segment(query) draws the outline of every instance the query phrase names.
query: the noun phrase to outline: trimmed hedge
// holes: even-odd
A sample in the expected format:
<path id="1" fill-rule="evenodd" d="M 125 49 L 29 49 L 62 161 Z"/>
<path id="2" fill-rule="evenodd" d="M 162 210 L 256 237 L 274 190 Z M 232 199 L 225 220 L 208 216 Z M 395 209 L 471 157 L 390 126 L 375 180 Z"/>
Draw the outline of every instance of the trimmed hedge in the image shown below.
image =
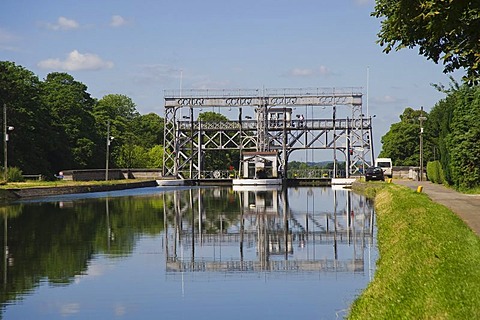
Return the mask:
<path id="1" fill-rule="evenodd" d="M 427 165 L 427 174 L 428 178 L 431 182 L 439 184 L 443 184 L 445 181 L 445 175 L 442 167 L 440 161 L 436 160 L 437 161 L 428 162 Z"/>

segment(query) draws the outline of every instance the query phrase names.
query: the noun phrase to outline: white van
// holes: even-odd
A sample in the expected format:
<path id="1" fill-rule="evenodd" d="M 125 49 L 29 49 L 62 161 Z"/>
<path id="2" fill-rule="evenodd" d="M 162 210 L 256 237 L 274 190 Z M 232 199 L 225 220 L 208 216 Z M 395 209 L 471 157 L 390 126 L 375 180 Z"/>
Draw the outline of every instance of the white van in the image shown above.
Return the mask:
<path id="1" fill-rule="evenodd" d="M 383 169 L 384 173 L 384 175 L 390 178 L 392 178 L 392 162 L 391 158 L 377 158 L 375 161 L 375 165 L 376 167 L 380 167 Z"/>

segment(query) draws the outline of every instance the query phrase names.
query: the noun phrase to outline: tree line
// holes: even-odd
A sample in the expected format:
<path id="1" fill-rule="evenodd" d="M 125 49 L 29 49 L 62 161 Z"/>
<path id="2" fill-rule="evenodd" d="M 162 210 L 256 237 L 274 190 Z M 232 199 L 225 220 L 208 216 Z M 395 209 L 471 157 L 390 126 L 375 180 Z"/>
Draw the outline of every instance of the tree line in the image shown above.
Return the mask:
<path id="1" fill-rule="evenodd" d="M 137 111 L 135 103 L 127 96 L 120 94 L 109 94 L 99 99 L 93 98 L 87 91 L 87 86 L 65 73 L 55 72 L 48 74 L 44 80 L 40 80 L 34 73 L 10 61 L 0 61 L 0 108 L 6 108 L 6 125 L 14 129 L 8 132 L 8 167 L 19 167 L 25 174 L 41 174 L 48 177 L 64 169 L 88 169 L 105 167 L 107 142 L 107 125 L 112 139 L 110 146 L 110 167 L 131 168 L 158 168 L 162 166 L 163 156 L 164 119 L 155 113 L 142 115 Z M 1 152 L 3 160 L 3 147 Z"/>
<path id="2" fill-rule="evenodd" d="M 423 157 L 429 171 L 427 172 L 435 182 L 446 183 L 460 189 L 472 189 L 480 186 L 480 86 L 459 85 L 452 80 L 452 85 L 448 88 L 437 86 L 438 89 L 446 93 L 446 97 L 435 104 L 429 113 L 423 111 L 423 115 L 428 119 L 423 122 L 424 132 Z M 410 108 L 406 108 L 400 118 L 400 122 L 391 125 L 390 129 L 381 139 L 383 146 L 379 157 L 391 157 L 395 166 L 419 166 L 420 156 L 419 142 L 421 110 L 414 110 Z"/>
<path id="3" fill-rule="evenodd" d="M 478 120 L 480 115 L 480 44 L 480 1 L 440 1 L 376 0 L 374 10 L 371 15 L 381 20 L 381 28 L 377 35 L 377 42 L 386 54 L 394 50 L 418 48 L 418 53 L 434 63 L 443 63 L 445 74 L 458 70 L 464 70 L 463 85 L 458 85 L 452 78 L 452 85 L 447 89 L 441 86 L 435 86 L 448 95 L 436 104 L 429 114 L 420 114 L 421 110 L 406 108 L 400 117 L 401 121 L 392 125 L 389 132 L 382 138 L 383 149 L 379 156 L 390 156 L 396 165 L 412 165 L 419 166 L 420 159 L 419 144 L 420 116 L 426 116 L 424 138 L 424 160 L 428 161 L 427 172 L 435 182 L 446 183 L 460 189 L 471 189 L 480 186 L 480 125 Z"/>

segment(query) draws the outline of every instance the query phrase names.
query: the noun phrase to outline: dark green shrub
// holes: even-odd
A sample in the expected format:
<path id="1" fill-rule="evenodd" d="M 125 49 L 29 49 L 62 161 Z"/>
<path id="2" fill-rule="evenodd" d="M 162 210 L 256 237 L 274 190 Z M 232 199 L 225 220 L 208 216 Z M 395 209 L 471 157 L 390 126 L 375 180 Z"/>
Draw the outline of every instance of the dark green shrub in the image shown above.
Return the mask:
<path id="1" fill-rule="evenodd" d="M 443 184 L 445 181 L 444 171 L 443 170 L 440 161 L 436 160 L 437 161 L 432 161 L 427 163 L 427 174 L 428 178 L 431 182 L 439 184 Z"/>
<path id="2" fill-rule="evenodd" d="M 22 182 L 25 180 L 22 174 L 24 173 L 18 168 L 16 167 L 9 167 L 7 171 L 7 178 L 6 180 L 10 182 Z"/>

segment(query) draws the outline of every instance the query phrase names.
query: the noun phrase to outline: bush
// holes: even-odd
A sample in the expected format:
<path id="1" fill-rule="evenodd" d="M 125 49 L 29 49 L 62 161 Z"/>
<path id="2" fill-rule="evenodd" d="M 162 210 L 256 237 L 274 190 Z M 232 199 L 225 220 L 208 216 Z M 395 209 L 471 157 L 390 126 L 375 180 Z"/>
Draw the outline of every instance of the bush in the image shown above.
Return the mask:
<path id="1" fill-rule="evenodd" d="M 445 181 L 445 177 L 440 161 L 436 160 L 437 161 L 428 162 L 427 165 L 427 174 L 428 178 L 431 182 L 439 184 L 443 184 Z"/>
<path id="2" fill-rule="evenodd" d="M 4 176 L 3 179 L 9 182 L 22 182 L 25 180 L 23 176 L 23 173 L 19 168 L 15 167 L 9 167 L 7 170 L 7 175 L 6 180 Z"/>

